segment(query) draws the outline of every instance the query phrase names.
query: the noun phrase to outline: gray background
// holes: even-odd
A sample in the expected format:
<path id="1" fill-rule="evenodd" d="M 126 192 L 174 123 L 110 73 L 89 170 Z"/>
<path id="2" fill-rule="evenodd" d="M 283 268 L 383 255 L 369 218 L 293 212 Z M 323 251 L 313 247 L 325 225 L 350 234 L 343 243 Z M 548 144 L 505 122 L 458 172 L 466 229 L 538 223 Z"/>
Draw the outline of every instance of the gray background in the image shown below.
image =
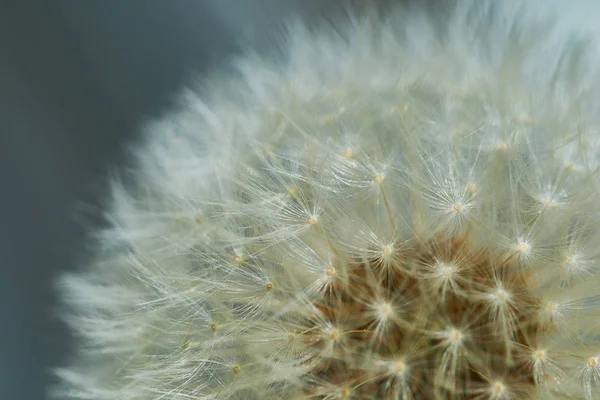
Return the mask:
<path id="1" fill-rule="evenodd" d="M 49 369 L 64 362 L 69 350 L 69 336 L 57 316 L 56 299 L 51 283 L 59 272 L 76 269 L 85 255 L 85 232 L 100 224 L 101 204 L 106 192 L 106 178 L 112 167 L 126 164 L 126 145 L 137 137 L 140 124 L 170 105 L 174 95 L 192 75 L 224 65 L 237 51 L 235 43 L 240 39 L 265 47 L 270 41 L 267 32 L 282 22 L 284 17 L 292 13 L 331 13 L 340 10 L 338 0 L 89 0 L 0 0 L 0 211 L 0 264 L 3 273 L 0 279 L 0 398 L 10 400 L 44 399 L 46 388 L 52 380 Z"/>

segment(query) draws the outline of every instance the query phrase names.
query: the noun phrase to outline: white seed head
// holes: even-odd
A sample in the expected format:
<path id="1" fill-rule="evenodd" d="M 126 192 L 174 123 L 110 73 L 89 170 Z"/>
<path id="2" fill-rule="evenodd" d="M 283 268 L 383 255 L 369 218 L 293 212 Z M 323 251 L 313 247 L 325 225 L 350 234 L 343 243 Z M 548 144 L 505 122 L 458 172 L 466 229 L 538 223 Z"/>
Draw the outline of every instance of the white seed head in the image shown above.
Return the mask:
<path id="1" fill-rule="evenodd" d="M 600 58 L 590 50 L 594 43 L 539 18 L 526 1 L 520 9 L 511 2 L 463 1 L 450 5 L 443 17 L 400 7 L 331 22 L 291 25 L 280 58 L 245 55 L 236 62 L 236 73 L 208 80 L 201 92 L 188 88 L 176 109 L 148 126 L 131 178 L 113 182 L 109 226 L 93 235 L 95 247 L 87 271 L 63 277 L 59 287 L 68 309 L 65 318 L 78 337 L 78 349 L 71 366 L 57 371 L 61 383 L 55 394 L 60 399 L 112 400 L 441 399 L 596 399 L 600 390 L 600 267 Z"/>

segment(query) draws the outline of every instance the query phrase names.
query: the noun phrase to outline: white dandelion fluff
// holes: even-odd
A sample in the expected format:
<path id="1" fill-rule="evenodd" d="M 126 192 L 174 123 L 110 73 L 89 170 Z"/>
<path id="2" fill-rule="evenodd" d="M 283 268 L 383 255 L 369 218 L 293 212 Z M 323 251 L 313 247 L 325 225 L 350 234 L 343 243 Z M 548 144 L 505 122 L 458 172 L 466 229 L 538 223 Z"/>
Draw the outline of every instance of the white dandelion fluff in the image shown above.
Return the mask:
<path id="1" fill-rule="evenodd" d="M 199 94 L 189 89 L 180 108 L 151 125 L 139 150 L 135 184 L 113 183 L 113 200 L 107 214 L 112 225 L 98 234 L 96 250 L 86 271 L 64 277 L 59 286 L 69 310 L 65 317 L 78 338 L 78 349 L 70 366 L 56 370 L 62 384 L 53 392 L 58 398 L 98 400 L 339 399 L 600 399 L 600 177 L 600 96 L 600 76 L 586 41 L 507 3 L 465 1 L 453 6 L 447 20 L 396 7 L 384 14 L 372 13 L 312 29 L 296 24 L 288 32 L 285 57 L 273 62 L 248 55 L 237 64 L 239 73 L 215 80 Z"/>

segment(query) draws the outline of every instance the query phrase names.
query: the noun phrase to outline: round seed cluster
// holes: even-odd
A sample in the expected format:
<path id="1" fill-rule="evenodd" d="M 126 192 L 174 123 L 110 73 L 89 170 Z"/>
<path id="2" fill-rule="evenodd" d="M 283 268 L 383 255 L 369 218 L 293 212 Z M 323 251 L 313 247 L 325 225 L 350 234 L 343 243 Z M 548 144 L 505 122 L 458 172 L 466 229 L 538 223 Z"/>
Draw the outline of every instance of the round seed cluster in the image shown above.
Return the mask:
<path id="1" fill-rule="evenodd" d="M 81 338 L 81 348 L 72 367 L 57 371 L 63 382 L 59 396 L 76 399 L 238 399 L 600 399 L 600 201 L 600 153 L 599 86 L 585 57 L 585 42 L 562 36 L 483 2 L 459 5 L 447 23 L 397 11 L 385 17 L 373 16 L 314 34 L 298 27 L 291 33 L 288 60 L 271 63 L 246 57 L 235 80 L 215 84 L 202 99 L 191 90 L 184 97 L 184 106 L 149 128 L 149 143 L 140 150 L 136 185 L 113 184 L 112 226 L 99 234 L 97 254 L 88 271 L 63 278 L 61 287 L 72 310 L 67 319 Z"/>

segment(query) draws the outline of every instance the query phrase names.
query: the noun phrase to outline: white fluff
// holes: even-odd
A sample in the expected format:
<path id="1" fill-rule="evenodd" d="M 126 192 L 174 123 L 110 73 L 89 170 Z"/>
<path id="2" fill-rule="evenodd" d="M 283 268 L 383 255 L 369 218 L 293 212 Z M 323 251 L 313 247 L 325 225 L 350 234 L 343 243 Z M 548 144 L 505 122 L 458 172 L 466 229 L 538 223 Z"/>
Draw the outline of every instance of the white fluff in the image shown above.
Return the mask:
<path id="1" fill-rule="evenodd" d="M 86 271 L 62 278 L 60 289 L 71 311 L 65 318 L 81 340 L 73 365 L 57 371 L 63 384 L 54 392 L 58 398 L 103 400 L 192 399 L 411 399 L 430 398 L 509 399 L 600 398 L 600 269 L 600 178 L 600 116 L 598 60 L 586 51 L 594 45 L 536 16 L 533 8 L 506 2 L 459 1 L 447 20 L 397 8 L 382 16 L 375 11 L 310 30 L 297 23 L 289 28 L 283 57 L 272 62 L 249 54 L 237 62 L 237 71 L 207 83 L 201 94 L 191 89 L 182 95 L 182 105 L 147 129 L 132 187 L 113 182 L 113 203 L 106 213 L 113 226 L 100 233 L 96 251 Z"/>

